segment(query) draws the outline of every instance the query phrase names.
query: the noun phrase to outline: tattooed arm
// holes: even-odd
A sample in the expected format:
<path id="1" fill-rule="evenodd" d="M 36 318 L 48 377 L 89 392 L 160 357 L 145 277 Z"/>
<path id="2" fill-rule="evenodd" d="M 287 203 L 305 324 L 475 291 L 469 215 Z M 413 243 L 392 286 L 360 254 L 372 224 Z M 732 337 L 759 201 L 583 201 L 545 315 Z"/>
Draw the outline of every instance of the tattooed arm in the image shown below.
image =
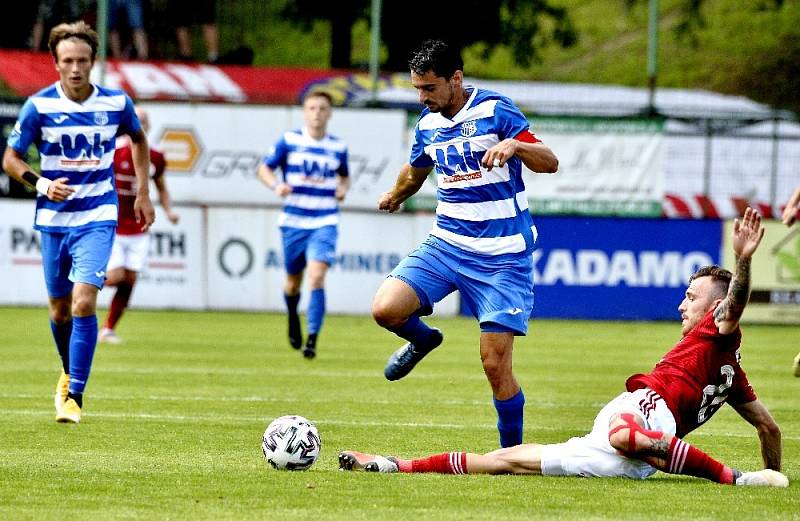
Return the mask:
<path id="1" fill-rule="evenodd" d="M 764 463 L 764 467 L 778 471 L 781 470 L 782 447 L 781 436 L 781 432 L 779 427 L 767 409 L 758 399 L 744 404 L 736 405 L 732 405 L 735 410 L 747 421 L 756 428 L 760 440 L 762 457 Z"/>
<path id="2" fill-rule="evenodd" d="M 756 211 L 748 207 L 741 222 L 737 218 L 734 222 L 732 237 L 733 250 L 736 256 L 736 265 L 727 295 L 714 311 L 715 322 L 720 334 L 729 334 L 735 331 L 749 298 L 750 290 L 750 262 L 764 235 L 764 229 L 761 225 L 761 217 Z"/>

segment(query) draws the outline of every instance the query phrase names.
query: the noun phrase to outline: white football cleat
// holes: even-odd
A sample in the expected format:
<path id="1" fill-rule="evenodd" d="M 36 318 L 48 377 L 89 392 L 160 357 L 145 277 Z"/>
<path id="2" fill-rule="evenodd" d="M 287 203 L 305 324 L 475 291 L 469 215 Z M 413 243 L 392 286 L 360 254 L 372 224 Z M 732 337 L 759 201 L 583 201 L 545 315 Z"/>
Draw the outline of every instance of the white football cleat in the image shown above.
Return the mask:
<path id="1" fill-rule="evenodd" d="M 736 481 L 736 486 L 762 486 L 781 487 L 783 488 L 788 487 L 789 483 L 788 478 L 780 472 L 769 469 L 764 469 L 759 471 L 743 473 Z"/>
<path id="2" fill-rule="evenodd" d="M 122 344 L 122 339 L 117 335 L 113 329 L 103 328 L 100 332 L 98 339 L 98 343 L 104 343 L 108 344 L 117 345 Z"/>
<path id="3" fill-rule="evenodd" d="M 369 472 L 391 473 L 395 473 L 399 471 L 398 465 L 394 459 L 395 458 L 366 454 L 354 451 L 344 451 L 339 454 L 339 462 L 340 470 L 361 470 Z"/>

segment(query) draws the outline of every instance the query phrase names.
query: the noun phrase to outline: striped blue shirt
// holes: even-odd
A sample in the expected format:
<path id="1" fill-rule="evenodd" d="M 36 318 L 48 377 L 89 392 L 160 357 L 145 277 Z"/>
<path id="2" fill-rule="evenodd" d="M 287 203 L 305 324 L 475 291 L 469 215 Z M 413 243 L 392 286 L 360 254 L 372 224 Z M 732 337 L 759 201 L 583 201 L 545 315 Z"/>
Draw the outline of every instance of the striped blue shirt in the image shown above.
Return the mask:
<path id="1" fill-rule="evenodd" d="M 22 108 L 17 122 L 8 139 L 8 145 L 21 154 L 25 154 L 33 143 L 39 150 L 41 162 L 41 175 L 52 180 L 66 176 L 69 186 L 76 191 L 65 201 L 55 202 L 40 194 L 37 198 L 34 228 L 41 231 L 63 232 L 103 225 L 114 226 L 117 220 L 117 196 L 114 186 L 113 163 L 116 135 L 136 133 L 141 127 L 130 98 L 122 91 L 93 86 L 93 93 L 84 101 L 79 103 L 67 98 L 62 89 L 59 81 L 28 98 Z"/>
<path id="2" fill-rule="evenodd" d="M 484 168 L 480 162 L 486 151 L 504 139 L 516 137 L 530 128 L 527 120 L 510 99 L 492 91 L 472 88 L 465 106 L 451 119 L 424 109 L 417 123 L 409 162 L 412 166 L 422 168 L 433 167 L 438 183 L 436 221 L 431 231 L 432 235 L 461 250 L 482 255 L 527 254 L 533 250 L 536 233 L 529 211 L 522 174 L 522 161 L 514 156 L 502 167 Z"/>
<path id="3" fill-rule="evenodd" d="M 292 192 L 285 198 L 283 210 L 278 221 L 279 226 L 308 229 L 313 229 L 329 225 L 337 225 L 339 220 L 339 208 L 335 195 L 339 176 L 345 177 L 349 176 L 347 146 L 341 139 L 328 135 L 319 140 L 315 139 L 304 129 L 286 132 L 263 159 L 263 163 L 271 169 L 281 168 L 284 182 L 292 188 Z"/>

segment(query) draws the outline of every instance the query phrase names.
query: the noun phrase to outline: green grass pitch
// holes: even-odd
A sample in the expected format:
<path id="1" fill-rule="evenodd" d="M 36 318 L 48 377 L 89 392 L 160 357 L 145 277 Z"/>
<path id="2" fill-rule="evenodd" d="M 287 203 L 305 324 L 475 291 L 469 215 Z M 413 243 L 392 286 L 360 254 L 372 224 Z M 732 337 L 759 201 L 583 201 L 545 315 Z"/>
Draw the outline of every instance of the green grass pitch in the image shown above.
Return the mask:
<path id="1" fill-rule="evenodd" d="M 612 519 L 759 520 L 800 519 L 800 462 L 800 379 L 791 375 L 791 361 L 800 347 L 797 327 L 744 326 L 743 363 L 755 388 L 781 425 L 784 437 L 784 470 L 792 483 L 788 489 L 736 489 L 696 479 L 659 473 L 645 481 L 507 476 L 380 475 L 338 472 L 336 453 L 347 448 L 416 457 L 450 450 L 489 451 L 496 447 L 495 413 L 478 355 L 476 323 L 464 318 L 430 320 L 445 332 L 445 342 L 402 381 L 389 383 L 381 375 L 386 358 L 401 343 L 366 317 L 328 316 L 319 345 L 319 358 L 309 362 L 286 344 L 284 316 L 276 314 L 161 312 L 131 310 L 118 328 L 126 344 L 98 347 L 80 426 L 55 424 L 52 397 L 59 367 L 43 308 L 0 308 L 0 397 L 0 519 L 211 519 L 215 520 L 276 519 L 477 519 Z M 533 320 L 530 336 L 516 340 L 514 370 L 526 393 L 525 441 L 558 442 L 586 432 L 599 408 L 619 392 L 628 374 L 648 370 L 679 337 L 678 323 L 627 323 Z M 261 456 L 260 437 L 268 422 L 283 414 L 300 414 L 315 421 L 324 443 L 320 459 L 308 472 L 273 471 Z M 726 406 L 713 419 L 686 439 L 729 465 L 746 470 L 761 468 L 757 433 Z"/>

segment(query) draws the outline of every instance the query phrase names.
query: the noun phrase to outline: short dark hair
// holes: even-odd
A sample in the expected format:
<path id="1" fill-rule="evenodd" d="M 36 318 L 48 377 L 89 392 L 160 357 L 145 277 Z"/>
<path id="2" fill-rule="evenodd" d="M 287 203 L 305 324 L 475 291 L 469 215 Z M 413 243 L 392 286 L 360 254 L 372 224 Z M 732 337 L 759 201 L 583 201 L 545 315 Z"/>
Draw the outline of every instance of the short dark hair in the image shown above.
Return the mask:
<path id="1" fill-rule="evenodd" d="M 305 94 L 303 98 L 303 104 L 307 100 L 313 97 L 320 97 L 324 98 L 328 101 L 329 105 L 333 106 L 333 96 L 329 92 L 322 90 L 318 89 L 314 89 Z"/>
<path id="2" fill-rule="evenodd" d="M 732 273 L 728 270 L 716 265 L 712 265 L 702 267 L 695 272 L 689 279 L 690 284 L 694 280 L 703 277 L 712 277 L 716 290 L 715 298 L 724 298 L 728 291 L 729 285 L 732 279 Z"/>
<path id="3" fill-rule="evenodd" d="M 456 48 L 440 40 L 429 39 L 423 42 L 420 48 L 414 53 L 409 61 L 410 70 L 415 73 L 421 75 L 431 71 L 438 76 L 449 80 L 457 70 L 463 71 L 463 61 L 459 49 Z"/>
<path id="4" fill-rule="evenodd" d="M 77 38 L 86 42 L 91 48 L 93 62 L 95 59 L 99 43 L 98 35 L 89 25 L 82 21 L 78 21 L 73 23 L 64 23 L 54 26 L 50 33 L 48 43 L 48 47 L 56 62 L 58 59 L 56 48 L 61 41 L 72 38 Z"/>

